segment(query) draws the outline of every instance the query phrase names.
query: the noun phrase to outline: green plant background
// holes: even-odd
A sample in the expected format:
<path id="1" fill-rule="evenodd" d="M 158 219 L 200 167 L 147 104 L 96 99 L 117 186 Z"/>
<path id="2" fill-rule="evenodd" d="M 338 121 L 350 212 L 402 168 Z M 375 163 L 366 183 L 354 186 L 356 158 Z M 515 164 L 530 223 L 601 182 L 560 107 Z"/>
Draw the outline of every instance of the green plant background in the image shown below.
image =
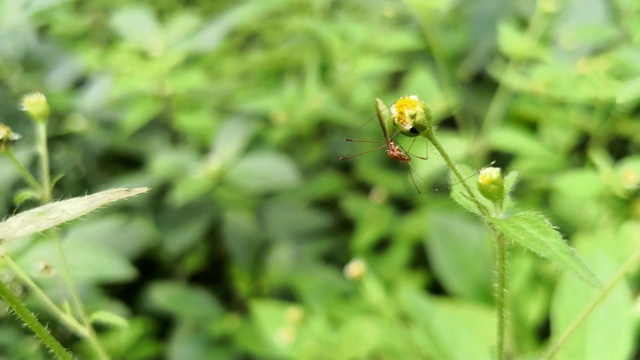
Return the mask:
<path id="1" fill-rule="evenodd" d="M 127 328 L 97 327 L 112 358 L 132 359 L 279 358 L 304 359 L 452 359 L 491 358 L 494 340 L 492 241 L 483 224 L 448 198 L 445 163 L 432 151 L 429 161 L 413 160 L 422 194 L 415 190 L 407 168 L 390 161 L 382 150 L 341 162 L 338 158 L 351 150 L 345 140 L 374 114 L 373 99 L 379 97 L 389 104 L 402 95 L 416 94 L 432 106 L 442 143 L 457 161 L 477 170 L 490 162 L 520 175 L 515 195 L 519 208 L 543 211 L 604 283 L 640 243 L 640 121 L 640 5 L 634 0 L 500 1 L 272 0 L 176 2 L 0 0 L 0 120 L 24 136 L 14 147 L 19 158 L 30 164 L 34 158 L 31 124 L 17 107 L 21 96 L 35 90 L 46 94 L 52 109 L 49 140 L 52 172 L 65 175 L 54 190 L 57 199 L 118 187 L 150 186 L 153 191 L 62 227 L 70 264 L 87 309 L 111 311 L 130 320 Z M 517 357 L 536 357 L 577 315 L 596 292 L 534 255 L 515 246 L 511 253 L 508 353 Z M 560 351 L 558 358 L 628 359 L 638 355 L 638 273 L 632 273 Z M 39 272 L 37 263 L 54 259 L 52 245 L 36 239 L 16 240 L 9 248 L 24 268 L 33 274 L 54 299 L 64 300 L 59 278 Z M 4 358 L 45 359 L 48 355 L 8 312 L 0 314 L 0 355 Z M 14 205 L 13 195 L 25 186 L 7 159 L 0 158 L 1 211 L 5 217 L 35 204 Z M 21 294 L 62 343 L 82 358 L 92 357 L 88 349 L 25 294 Z M 342 275 L 343 266 L 356 257 L 365 260 L 368 272 L 362 282 L 351 282 Z"/>

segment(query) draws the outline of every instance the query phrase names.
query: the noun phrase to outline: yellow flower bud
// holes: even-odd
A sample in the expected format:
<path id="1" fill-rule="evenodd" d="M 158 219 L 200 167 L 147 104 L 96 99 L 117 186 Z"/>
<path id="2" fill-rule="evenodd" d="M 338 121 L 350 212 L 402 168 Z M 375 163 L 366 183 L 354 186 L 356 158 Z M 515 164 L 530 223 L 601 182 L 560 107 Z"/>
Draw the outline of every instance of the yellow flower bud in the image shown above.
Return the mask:
<path id="1" fill-rule="evenodd" d="M 50 110 L 46 97 L 42 93 L 36 92 L 25 95 L 22 99 L 21 104 L 21 110 L 27 112 L 32 119 L 39 122 L 47 122 L 49 116 Z"/>
<path id="2" fill-rule="evenodd" d="M 477 188 L 482 195 L 489 200 L 495 203 L 501 204 L 504 198 L 504 181 L 502 175 L 501 169 L 496 167 L 488 167 L 481 170 L 478 177 Z"/>

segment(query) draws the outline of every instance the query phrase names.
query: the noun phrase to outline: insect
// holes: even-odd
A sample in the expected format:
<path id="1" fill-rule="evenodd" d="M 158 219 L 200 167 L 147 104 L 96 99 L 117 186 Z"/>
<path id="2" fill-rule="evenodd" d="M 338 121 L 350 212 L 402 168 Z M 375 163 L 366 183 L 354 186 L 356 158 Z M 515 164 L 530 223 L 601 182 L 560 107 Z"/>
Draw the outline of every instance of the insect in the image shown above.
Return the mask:
<path id="1" fill-rule="evenodd" d="M 424 183 L 424 179 L 417 174 L 411 163 L 412 158 L 406 150 L 390 135 L 387 124 L 382 112 L 386 107 L 380 99 L 376 99 L 375 109 L 379 124 L 384 137 L 384 143 L 372 149 L 352 155 L 344 155 L 340 157 L 340 160 L 347 160 L 373 151 L 386 149 L 387 155 L 391 159 L 400 161 L 406 164 L 410 167 L 410 174 L 414 185 L 419 194 L 421 192 L 415 181 L 414 174 Z M 348 142 L 369 143 L 380 143 L 380 141 L 372 140 L 363 140 L 348 138 L 344 139 Z M 413 156 L 427 161 L 428 157 L 421 157 L 413 154 Z M 400 130 L 398 132 L 403 133 Z"/>
<path id="2" fill-rule="evenodd" d="M 410 167 L 410 175 L 415 188 L 420 194 L 421 192 L 416 182 L 415 175 L 421 180 L 421 184 L 426 182 L 416 171 L 411 162 L 412 156 L 424 160 L 428 160 L 428 136 L 433 129 L 431 112 L 428 106 L 416 96 L 405 96 L 397 100 L 391 107 L 387 108 L 381 99 L 376 99 L 375 109 L 379 124 L 384 137 L 384 143 L 375 148 L 364 151 L 353 155 L 341 156 L 340 159 L 345 160 L 377 150 L 386 149 L 388 158 L 400 161 L 406 164 Z M 400 134 L 412 138 L 409 148 L 412 146 L 418 136 L 425 138 L 426 150 L 426 157 L 410 154 L 391 136 L 389 128 L 393 126 L 398 129 L 393 136 Z M 376 143 L 380 144 L 380 141 L 372 140 L 359 140 L 351 138 L 346 138 L 347 142 L 368 143 Z M 390 113 L 390 121 L 383 113 L 383 109 Z M 473 177 L 473 174 L 466 179 Z M 449 185 L 455 185 L 459 183 Z"/>

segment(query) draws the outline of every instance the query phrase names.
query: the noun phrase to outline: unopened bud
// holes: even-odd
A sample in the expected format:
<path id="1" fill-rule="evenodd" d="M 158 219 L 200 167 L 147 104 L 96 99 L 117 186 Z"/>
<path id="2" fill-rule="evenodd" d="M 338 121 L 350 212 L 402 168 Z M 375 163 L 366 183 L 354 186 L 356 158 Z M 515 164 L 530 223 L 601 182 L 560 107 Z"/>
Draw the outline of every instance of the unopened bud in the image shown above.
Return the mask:
<path id="1" fill-rule="evenodd" d="M 501 204 L 504 198 L 504 181 L 502 175 L 501 169 L 496 167 L 488 167 L 481 170 L 478 179 L 477 187 L 480 193 L 486 198 L 494 203 Z"/>
<path id="2" fill-rule="evenodd" d="M 22 99 L 21 104 L 21 110 L 25 111 L 35 121 L 44 123 L 47 122 L 49 116 L 50 110 L 46 97 L 41 93 L 36 92 L 25 95 Z"/>
<path id="3" fill-rule="evenodd" d="M 363 260 L 359 259 L 353 259 L 344 267 L 343 272 L 346 278 L 353 281 L 359 281 L 363 279 L 366 274 L 366 264 Z"/>

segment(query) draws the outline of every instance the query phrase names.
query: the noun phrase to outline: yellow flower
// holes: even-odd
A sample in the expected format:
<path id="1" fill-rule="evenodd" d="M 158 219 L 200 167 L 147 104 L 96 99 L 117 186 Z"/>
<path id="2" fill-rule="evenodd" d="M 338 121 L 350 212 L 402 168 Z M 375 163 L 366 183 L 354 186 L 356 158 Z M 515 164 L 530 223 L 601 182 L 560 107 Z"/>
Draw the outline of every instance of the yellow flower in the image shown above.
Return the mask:
<path id="1" fill-rule="evenodd" d="M 415 95 L 400 97 L 391 107 L 390 110 L 393 122 L 400 130 L 403 135 L 412 137 L 420 135 L 426 136 L 426 131 L 431 129 L 432 116 L 429 107 Z"/>

